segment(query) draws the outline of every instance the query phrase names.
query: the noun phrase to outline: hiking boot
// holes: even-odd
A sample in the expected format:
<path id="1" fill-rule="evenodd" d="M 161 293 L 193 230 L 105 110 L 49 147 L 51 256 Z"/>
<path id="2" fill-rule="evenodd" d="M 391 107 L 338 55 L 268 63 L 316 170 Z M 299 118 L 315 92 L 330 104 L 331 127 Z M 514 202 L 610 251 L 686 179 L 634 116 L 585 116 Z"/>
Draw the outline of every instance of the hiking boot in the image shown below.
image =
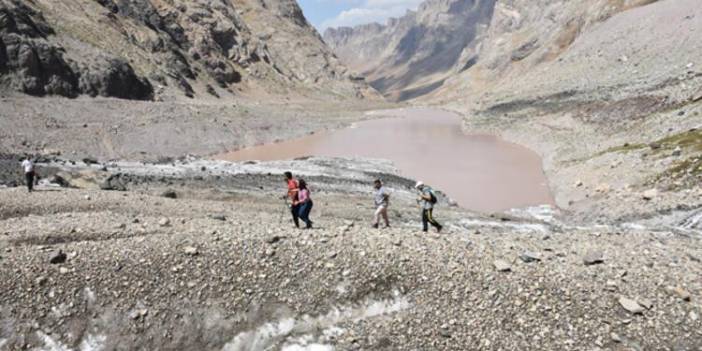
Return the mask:
<path id="1" fill-rule="evenodd" d="M 443 228 L 443 226 L 438 226 L 437 229 L 437 233 L 441 233 L 441 232 Z"/>
<path id="2" fill-rule="evenodd" d="M 379 224 L 375 223 L 377 224 L 372 224 L 372 228 L 377 229 L 379 228 Z"/>

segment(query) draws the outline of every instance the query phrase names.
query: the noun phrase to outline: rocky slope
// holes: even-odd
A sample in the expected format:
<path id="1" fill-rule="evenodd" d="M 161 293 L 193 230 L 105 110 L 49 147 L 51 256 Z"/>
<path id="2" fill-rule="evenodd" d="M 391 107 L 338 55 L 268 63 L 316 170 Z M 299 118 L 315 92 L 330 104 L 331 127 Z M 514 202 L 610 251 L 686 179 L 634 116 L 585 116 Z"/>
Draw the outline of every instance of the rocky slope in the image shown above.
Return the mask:
<path id="1" fill-rule="evenodd" d="M 490 131 L 529 146 L 541 153 L 559 206 L 592 220 L 606 221 L 637 216 L 653 217 L 677 213 L 692 215 L 701 211 L 697 193 L 701 178 L 699 163 L 702 156 L 702 141 L 699 130 L 702 125 L 702 73 L 699 60 L 702 44 L 696 39 L 702 30 L 702 13 L 696 1 L 680 1 L 636 2 L 618 2 L 618 7 L 606 7 L 613 2 L 555 4 L 538 11 L 530 6 L 533 2 L 515 2 L 498 6 L 479 61 L 470 69 L 446 82 L 444 86 L 426 99 L 452 107 L 466 114 L 466 129 L 474 131 Z M 646 191 L 658 194 L 653 198 L 644 195 Z"/>
<path id="2" fill-rule="evenodd" d="M 696 1 L 605 0 L 589 1 L 512 1 L 495 1 L 483 30 L 459 55 L 460 59 L 447 76 L 413 102 L 420 104 L 432 104 L 451 108 L 466 115 L 466 131 L 494 133 L 530 147 L 540 153 L 559 207 L 589 221 L 627 220 L 634 217 L 697 216 L 700 212 L 697 187 L 701 179 L 702 140 L 699 130 L 702 125 L 702 73 L 699 60 L 702 46 L 697 38 L 702 30 L 702 14 Z M 371 49 L 385 37 L 383 26 L 371 25 L 361 29 L 330 31 L 340 42 L 335 49 L 343 59 L 344 50 L 368 44 Z M 409 14 L 405 19 L 408 34 L 414 27 Z M 425 71 L 418 70 L 412 73 L 424 78 Z M 443 4 L 447 2 L 426 2 L 426 6 Z M 372 73 L 379 65 L 362 69 Z M 657 193 L 654 200 L 644 192 Z M 409 54 L 425 57 L 424 51 Z M 396 59 L 404 56 L 394 53 Z"/>
<path id="3" fill-rule="evenodd" d="M 189 159 L 162 164 L 118 163 L 101 166 L 58 164 L 77 176 L 70 181 L 84 189 L 69 189 L 44 186 L 29 196 L 20 188 L 0 190 L 0 279 L 7 283 L 0 286 L 0 350 L 110 350 L 133 349 L 166 350 L 463 350 L 467 348 L 523 350 L 606 350 L 639 349 L 698 350 L 702 345 L 701 239 L 656 228 L 592 227 L 573 226 L 552 218 L 545 221 L 507 216 L 496 218 L 475 215 L 440 203 L 436 217 L 447 225 L 445 234 L 418 234 L 418 216 L 410 181 L 393 175 L 392 166 L 376 161 L 317 159 L 255 164 L 234 164 Z M 294 230 L 278 197 L 284 188 L 279 172 L 291 168 L 309 180 L 313 188 L 315 230 Z M 370 181 L 380 175 L 392 190 L 391 229 L 370 229 L 371 202 Z M 125 191 L 101 191 L 93 187 L 95 174 L 121 172 Z"/>
<path id="4" fill-rule="evenodd" d="M 371 85 L 391 99 L 405 100 L 426 94 L 441 85 L 444 80 L 472 63 L 475 59 L 470 52 L 476 50 L 490 22 L 496 0 L 429 0 L 420 5 L 416 12 L 410 11 L 403 17 L 389 20 L 386 24 L 372 24 L 359 26 L 355 28 L 330 28 L 324 34 L 324 40 L 330 46 L 343 62 L 366 78 Z"/>
<path id="5" fill-rule="evenodd" d="M 113 97 L 140 100 L 179 100 L 185 97 L 208 99 L 225 98 L 241 94 L 270 95 L 319 95 L 338 98 L 356 98 L 374 94 L 365 85 L 350 80 L 345 69 L 333 56 L 314 29 L 308 24 L 295 0 L 170 1 L 154 0 L 39 0 L 35 1 L 1 0 L 0 5 L 0 86 L 5 93 L 20 92 L 36 96 L 55 95 L 74 97 L 81 95 Z"/>

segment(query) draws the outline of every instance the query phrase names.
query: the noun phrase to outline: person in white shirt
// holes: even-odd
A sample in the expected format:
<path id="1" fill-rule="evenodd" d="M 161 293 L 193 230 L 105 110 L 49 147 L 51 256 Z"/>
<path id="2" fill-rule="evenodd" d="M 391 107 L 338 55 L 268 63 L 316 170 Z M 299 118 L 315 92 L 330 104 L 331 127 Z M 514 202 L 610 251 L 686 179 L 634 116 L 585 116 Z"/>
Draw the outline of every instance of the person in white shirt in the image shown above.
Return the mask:
<path id="1" fill-rule="evenodd" d="M 30 192 L 34 191 L 33 190 L 35 174 L 35 169 L 34 163 L 30 158 L 28 155 L 22 163 L 22 167 L 25 175 L 25 178 L 29 193 Z"/>
<path id="2" fill-rule="evenodd" d="M 374 203 L 376 207 L 376 210 L 374 214 L 374 219 L 372 225 L 373 228 L 378 228 L 380 223 L 381 215 L 384 220 L 386 229 L 390 227 L 388 216 L 388 212 L 389 200 L 390 194 L 383 185 L 381 179 L 376 179 L 374 183 L 374 187 L 375 191 L 374 196 Z"/>

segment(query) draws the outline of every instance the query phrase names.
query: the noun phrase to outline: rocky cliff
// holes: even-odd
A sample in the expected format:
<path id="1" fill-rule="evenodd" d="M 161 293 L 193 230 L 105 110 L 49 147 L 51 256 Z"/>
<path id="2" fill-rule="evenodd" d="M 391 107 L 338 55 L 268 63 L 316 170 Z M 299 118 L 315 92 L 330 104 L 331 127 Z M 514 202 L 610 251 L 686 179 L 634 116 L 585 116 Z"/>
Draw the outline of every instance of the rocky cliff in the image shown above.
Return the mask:
<path id="1" fill-rule="evenodd" d="M 175 100 L 183 97 L 216 98 L 249 93 L 261 94 L 320 93 L 344 97 L 360 97 L 372 93 L 361 83 L 352 81 L 312 27 L 308 24 L 295 0 L 220 0 L 216 1 L 154 0 L 0 0 L 0 86 L 4 92 L 20 92 L 36 96 L 55 95 L 74 97 L 82 94 L 144 100 Z"/>
<path id="2" fill-rule="evenodd" d="M 471 64 L 472 56 L 465 53 L 475 50 L 490 22 L 495 4 L 495 0 L 429 0 L 420 5 L 416 12 L 410 10 L 404 17 L 389 20 L 385 25 L 372 24 L 351 28 L 328 29 L 323 36 L 325 40 L 340 58 L 344 62 L 360 74 L 366 76 L 371 85 L 392 99 L 404 100 L 425 94 L 440 86 L 443 81 L 455 73 L 457 69 Z"/>

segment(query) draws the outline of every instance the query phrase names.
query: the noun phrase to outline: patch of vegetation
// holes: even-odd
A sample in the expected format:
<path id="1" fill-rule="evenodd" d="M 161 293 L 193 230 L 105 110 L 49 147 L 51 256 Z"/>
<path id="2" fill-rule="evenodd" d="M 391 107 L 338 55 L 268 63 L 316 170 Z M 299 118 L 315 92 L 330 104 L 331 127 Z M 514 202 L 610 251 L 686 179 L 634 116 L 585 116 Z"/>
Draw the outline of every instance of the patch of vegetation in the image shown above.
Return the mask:
<path id="1" fill-rule="evenodd" d="M 671 189 L 683 189 L 697 187 L 702 183 L 702 154 L 698 154 L 698 155 L 682 160 L 674 162 L 673 165 L 650 181 L 649 185 L 664 183 L 669 183 Z"/>
<path id="2" fill-rule="evenodd" d="M 702 130 L 694 129 L 682 133 L 671 135 L 648 144 L 631 144 L 627 143 L 623 145 L 609 148 L 594 155 L 593 157 L 598 157 L 610 153 L 614 153 L 616 152 L 623 153 L 640 150 L 650 147 L 655 153 L 672 150 L 678 147 L 682 149 L 688 149 L 694 152 L 702 152 Z"/>
<path id="3" fill-rule="evenodd" d="M 595 157 L 598 157 L 606 154 L 611 153 L 619 152 L 624 153 L 638 150 L 643 149 L 648 146 L 644 144 L 630 144 L 626 143 L 626 144 L 619 146 L 609 148 L 596 154 Z"/>
<path id="4" fill-rule="evenodd" d="M 702 130 L 695 129 L 682 133 L 669 136 L 658 141 L 657 143 L 663 147 L 661 148 L 673 148 L 680 147 L 683 149 L 690 149 L 696 152 L 702 152 Z"/>

